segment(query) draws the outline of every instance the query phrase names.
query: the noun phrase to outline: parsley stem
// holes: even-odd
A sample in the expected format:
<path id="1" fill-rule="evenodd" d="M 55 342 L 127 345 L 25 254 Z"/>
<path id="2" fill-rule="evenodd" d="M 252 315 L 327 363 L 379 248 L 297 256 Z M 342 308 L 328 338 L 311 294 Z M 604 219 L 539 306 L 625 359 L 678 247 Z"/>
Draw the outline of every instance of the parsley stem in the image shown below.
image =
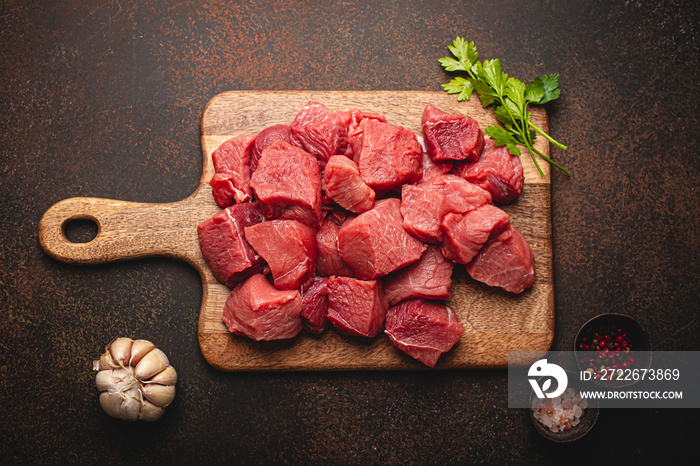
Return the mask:
<path id="1" fill-rule="evenodd" d="M 563 171 L 565 174 L 570 175 L 570 171 L 551 159 L 533 147 L 533 149 L 538 155 L 540 157 L 544 160 L 550 164 Z"/>
<path id="2" fill-rule="evenodd" d="M 532 123 L 529 119 L 528 121 L 529 125 L 539 134 L 541 135 L 551 143 L 560 148 L 561 149 L 566 150 L 567 148 L 568 147 L 564 145 L 555 140 L 545 132 Z"/>
<path id="3" fill-rule="evenodd" d="M 530 144 L 529 144 L 525 146 L 527 148 L 533 162 L 538 171 L 544 179 L 545 175 L 538 163 L 533 152 L 539 152 Z M 540 155 L 541 156 L 542 155 L 538 153 L 538 155 Z"/>

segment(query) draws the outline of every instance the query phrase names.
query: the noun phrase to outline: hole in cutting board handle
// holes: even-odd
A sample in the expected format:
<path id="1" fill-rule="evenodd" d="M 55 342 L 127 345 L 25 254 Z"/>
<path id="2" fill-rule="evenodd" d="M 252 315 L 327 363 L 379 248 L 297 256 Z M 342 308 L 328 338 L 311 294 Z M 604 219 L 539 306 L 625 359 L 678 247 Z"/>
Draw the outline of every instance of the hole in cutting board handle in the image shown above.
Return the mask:
<path id="1" fill-rule="evenodd" d="M 75 244 L 88 243 L 94 240 L 99 233 L 99 226 L 95 218 L 84 216 L 79 217 L 73 217 L 66 220 L 62 225 L 62 232 L 67 241 Z"/>

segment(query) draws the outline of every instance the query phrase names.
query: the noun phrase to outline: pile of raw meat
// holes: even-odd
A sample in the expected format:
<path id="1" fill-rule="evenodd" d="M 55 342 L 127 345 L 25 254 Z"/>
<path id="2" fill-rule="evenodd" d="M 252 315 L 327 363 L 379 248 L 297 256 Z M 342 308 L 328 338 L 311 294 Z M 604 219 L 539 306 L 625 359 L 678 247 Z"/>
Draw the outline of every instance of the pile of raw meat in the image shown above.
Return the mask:
<path id="1" fill-rule="evenodd" d="M 216 203 L 224 209 L 198 226 L 200 248 L 216 279 L 233 289 L 226 302 L 222 318 L 230 332 L 258 340 L 293 339 L 302 329 L 318 335 L 330 324 L 340 333 L 374 338 L 383 330 L 397 348 L 430 367 L 457 342 L 464 331 L 453 310 L 439 301 L 449 297 L 453 264 L 464 264 L 472 279 L 518 294 L 532 285 L 535 277 L 532 250 L 520 232 L 511 226 L 509 216 L 493 203 L 508 203 L 522 192 L 523 172 L 519 158 L 488 141 L 476 121 L 462 115 L 451 115 L 428 104 L 422 118 L 424 148 L 411 130 L 387 123 L 384 116 L 355 109 L 333 112 L 320 103 L 309 102 L 289 125 L 274 125 L 255 134 L 241 135 L 224 142 L 212 155 L 216 173 L 210 182 Z"/>

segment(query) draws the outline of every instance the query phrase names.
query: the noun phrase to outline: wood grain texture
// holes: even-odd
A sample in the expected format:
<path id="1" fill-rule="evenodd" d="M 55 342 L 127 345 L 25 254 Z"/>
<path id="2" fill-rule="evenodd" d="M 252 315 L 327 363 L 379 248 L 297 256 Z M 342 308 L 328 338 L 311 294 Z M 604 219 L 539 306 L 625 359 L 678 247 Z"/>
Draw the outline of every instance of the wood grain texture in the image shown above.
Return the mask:
<path id="1" fill-rule="evenodd" d="M 230 289 L 216 282 L 200 253 L 195 227 L 220 209 L 214 203 L 209 182 L 214 173 L 211 154 L 225 140 L 241 134 L 256 133 L 270 125 L 289 122 L 308 101 L 321 102 L 333 111 L 354 108 L 385 115 L 389 123 L 404 126 L 420 134 L 421 115 L 426 104 L 431 104 L 447 112 L 464 114 L 478 120 L 483 129 L 495 121 L 491 110 L 482 108 L 476 96 L 471 102 L 460 102 L 442 92 L 381 91 L 236 91 L 216 95 L 205 107 L 201 122 L 203 169 L 199 187 L 185 200 L 167 204 L 148 204 L 89 198 L 74 198 L 59 202 L 46 211 L 39 224 L 39 241 L 45 251 L 56 259 L 73 263 L 97 263 L 153 256 L 173 257 L 191 263 L 201 274 L 203 289 L 198 328 L 200 347 L 205 358 L 213 367 L 225 371 L 296 370 L 349 370 L 424 369 L 423 365 L 394 348 L 385 334 L 373 339 L 346 337 L 331 330 L 318 337 L 303 333 L 290 341 L 258 342 L 230 334 L 220 319 Z M 474 282 L 460 265 L 455 266 L 451 298 L 447 302 L 455 311 L 466 330 L 459 343 L 438 362 L 437 368 L 506 367 L 508 350 L 547 351 L 551 345 L 554 328 L 554 293 L 552 277 L 551 216 L 549 165 L 540 164 L 546 176 L 541 177 L 530 159 L 523 156 L 525 187 L 519 199 L 504 208 L 510 214 L 512 224 L 521 230 L 533 249 L 537 276 L 534 286 L 520 295 L 515 295 Z M 88 243 L 76 244 L 67 240 L 63 230 L 68 221 L 90 218 L 98 224 L 97 237 Z M 532 119 L 541 129 L 548 129 L 546 113 L 541 109 L 532 109 Z M 549 156 L 549 146 L 543 138 L 537 138 L 536 148 Z"/>

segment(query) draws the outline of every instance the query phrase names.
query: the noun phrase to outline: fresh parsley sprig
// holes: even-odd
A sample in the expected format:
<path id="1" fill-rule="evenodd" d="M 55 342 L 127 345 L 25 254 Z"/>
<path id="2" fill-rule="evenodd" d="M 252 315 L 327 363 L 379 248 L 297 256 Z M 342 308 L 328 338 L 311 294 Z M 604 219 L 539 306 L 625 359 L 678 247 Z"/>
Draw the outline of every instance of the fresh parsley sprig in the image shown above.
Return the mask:
<path id="1" fill-rule="evenodd" d="M 537 77 L 527 85 L 503 72 L 499 59 L 479 61 L 475 43 L 469 42 L 458 36 L 448 48 L 453 56 L 438 59 L 444 69 L 450 72 L 465 72 L 467 77 L 458 76 L 442 86 L 449 94 L 457 94 L 458 101 L 469 100 L 473 92 L 476 91 L 484 108 L 493 104 L 495 117 L 503 126 L 492 125 L 485 129 L 486 134 L 494 140 L 496 146 L 506 146 L 511 154 L 520 156 L 521 152 L 517 145 L 522 145 L 527 149 L 539 173 L 545 176 L 538 163 L 535 154 L 547 162 L 569 175 L 569 170 L 552 160 L 534 147 L 534 141 L 538 133 L 552 144 L 564 150 L 568 147 L 555 140 L 531 122 L 531 114 L 527 110 L 529 104 L 544 104 L 559 97 L 558 73 L 542 77 Z"/>

